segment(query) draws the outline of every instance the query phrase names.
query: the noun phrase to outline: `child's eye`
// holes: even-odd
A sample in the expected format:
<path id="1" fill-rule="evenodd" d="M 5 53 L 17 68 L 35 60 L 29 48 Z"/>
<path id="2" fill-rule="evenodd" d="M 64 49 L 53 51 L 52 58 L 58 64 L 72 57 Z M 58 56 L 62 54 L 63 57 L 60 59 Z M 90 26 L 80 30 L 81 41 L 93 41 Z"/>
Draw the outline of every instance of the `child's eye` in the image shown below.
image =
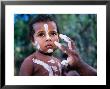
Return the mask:
<path id="1" fill-rule="evenodd" d="M 40 33 L 36 36 L 40 37 L 44 37 L 46 35 L 44 33 Z"/>
<path id="2" fill-rule="evenodd" d="M 50 35 L 53 36 L 57 35 L 57 33 L 55 32 L 51 32 Z"/>

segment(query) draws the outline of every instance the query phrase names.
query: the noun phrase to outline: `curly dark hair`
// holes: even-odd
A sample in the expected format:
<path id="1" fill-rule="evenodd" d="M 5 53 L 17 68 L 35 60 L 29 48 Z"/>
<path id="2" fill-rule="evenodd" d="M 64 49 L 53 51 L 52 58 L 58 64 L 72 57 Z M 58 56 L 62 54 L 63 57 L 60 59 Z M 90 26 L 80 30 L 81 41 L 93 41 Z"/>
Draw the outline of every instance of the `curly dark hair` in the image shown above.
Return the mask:
<path id="1" fill-rule="evenodd" d="M 38 22 L 43 22 L 54 21 L 56 23 L 57 29 L 58 34 L 59 33 L 59 29 L 56 21 L 56 16 L 52 14 L 39 14 L 34 18 L 33 18 L 29 25 L 29 31 L 30 29 L 29 34 L 29 35 L 32 41 L 34 42 L 34 37 L 33 36 L 35 32 L 35 30 L 33 28 L 33 24 L 37 23 Z"/>

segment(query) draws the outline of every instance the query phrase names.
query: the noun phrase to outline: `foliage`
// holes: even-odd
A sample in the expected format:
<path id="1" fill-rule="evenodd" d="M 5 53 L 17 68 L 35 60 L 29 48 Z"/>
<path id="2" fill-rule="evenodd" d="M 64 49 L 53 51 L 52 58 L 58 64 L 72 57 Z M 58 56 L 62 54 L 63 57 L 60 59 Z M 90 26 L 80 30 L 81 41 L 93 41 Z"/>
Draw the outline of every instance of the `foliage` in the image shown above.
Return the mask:
<path id="1" fill-rule="evenodd" d="M 56 14 L 56 19 L 58 23 L 58 25 L 60 29 L 60 33 L 64 34 L 68 36 L 73 40 L 75 41 L 77 47 L 77 51 L 78 51 L 82 59 L 90 65 L 94 67 L 95 68 L 97 68 L 97 15 L 95 14 Z M 36 14 L 15 14 L 14 17 L 14 49 L 15 71 L 15 75 L 18 75 L 21 64 L 25 58 L 35 51 L 34 47 L 33 47 L 31 42 L 28 36 L 29 36 L 29 30 L 31 30 L 28 26 L 30 21 L 31 21 L 34 16 L 36 16 Z M 64 59 L 66 55 L 61 52 L 60 50 L 56 50 L 56 51 L 54 55 L 59 57 L 63 60 Z M 61 40 L 61 43 L 65 45 L 67 44 Z"/>

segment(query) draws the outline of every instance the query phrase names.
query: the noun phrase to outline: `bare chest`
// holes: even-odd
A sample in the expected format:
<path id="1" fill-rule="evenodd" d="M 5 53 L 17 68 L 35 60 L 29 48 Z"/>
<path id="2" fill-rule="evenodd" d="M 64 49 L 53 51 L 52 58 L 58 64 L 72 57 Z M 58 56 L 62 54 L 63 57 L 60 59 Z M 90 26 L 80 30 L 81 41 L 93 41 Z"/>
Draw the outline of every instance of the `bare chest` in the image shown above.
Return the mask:
<path id="1" fill-rule="evenodd" d="M 35 58 L 32 59 L 34 64 L 34 67 L 33 72 L 34 70 L 33 75 L 42 76 L 60 76 L 61 74 L 61 66 L 60 62 L 56 59 L 50 58 L 52 59 L 33 59 Z"/>

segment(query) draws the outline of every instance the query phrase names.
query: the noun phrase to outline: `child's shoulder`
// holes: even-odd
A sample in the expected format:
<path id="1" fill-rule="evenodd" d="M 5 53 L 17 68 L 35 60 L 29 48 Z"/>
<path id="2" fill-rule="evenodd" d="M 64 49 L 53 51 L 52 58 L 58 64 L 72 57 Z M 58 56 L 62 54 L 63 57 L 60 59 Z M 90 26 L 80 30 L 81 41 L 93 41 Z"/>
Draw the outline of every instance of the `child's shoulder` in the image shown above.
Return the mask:
<path id="1" fill-rule="evenodd" d="M 35 59 L 35 52 L 25 58 L 24 61 L 31 61 L 31 63 L 34 57 Z"/>
<path id="2" fill-rule="evenodd" d="M 20 71 L 20 75 L 31 75 L 33 68 L 33 60 L 32 60 L 34 57 L 34 53 L 32 53 L 32 54 L 25 58 L 22 63 L 21 66 Z"/>

